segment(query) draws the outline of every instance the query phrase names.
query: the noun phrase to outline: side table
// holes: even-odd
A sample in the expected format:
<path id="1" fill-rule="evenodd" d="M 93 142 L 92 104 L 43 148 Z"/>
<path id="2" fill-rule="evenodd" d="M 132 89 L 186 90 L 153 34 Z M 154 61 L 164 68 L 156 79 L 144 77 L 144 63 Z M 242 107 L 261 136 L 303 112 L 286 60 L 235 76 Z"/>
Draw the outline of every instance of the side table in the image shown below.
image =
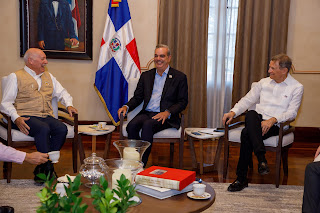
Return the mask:
<path id="1" fill-rule="evenodd" d="M 203 140 L 210 140 L 214 139 L 219 138 L 218 144 L 217 146 L 213 167 L 213 169 L 216 169 L 217 164 L 218 164 L 222 146 L 223 142 L 222 140 L 222 136 L 224 136 L 224 132 L 214 132 L 214 128 L 185 128 L 185 133 L 187 134 L 190 147 L 191 155 L 192 159 L 193 167 L 197 168 L 197 162 L 196 155 L 194 147 L 193 139 L 199 139 L 200 145 L 200 174 L 203 174 L 204 169 L 203 162 Z M 199 133 L 199 135 L 197 134 L 193 134 L 193 132 Z M 208 132 L 209 133 L 204 133 L 204 132 Z"/>
<path id="2" fill-rule="evenodd" d="M 91 135 L 92 137 L 92 153 L 96 152 L 96 136 L 103 135 L 107 135 L 107 136 L 104 153 L 103 158 L 105 159 L 107 158 L 109 153 L 109 149 L 111 138 L 111 133 L 115 130 L 115 126 L 111 125 L 106 125 L 106 129 L 108 130 L 97 130 L 93 128 L 90 127 L 93 125 L 79 125 L 79 130 L 78 128 L 79 134 Z M 81 137 L 80 135 L 80 139 L 81 141 Z M 84 163 L 82 162 L 81 162 L 82 164 Z"/>

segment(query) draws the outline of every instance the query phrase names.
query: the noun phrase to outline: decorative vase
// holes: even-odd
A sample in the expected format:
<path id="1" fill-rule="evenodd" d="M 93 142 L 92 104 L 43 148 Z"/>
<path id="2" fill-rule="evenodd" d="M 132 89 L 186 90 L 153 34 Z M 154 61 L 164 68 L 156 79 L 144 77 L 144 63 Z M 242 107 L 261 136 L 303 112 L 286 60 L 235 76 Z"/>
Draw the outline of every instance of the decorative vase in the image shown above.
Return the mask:
<path id="1" fill-rule="evenodd" d="M 121 158 L 125 159 L 129 159 L 134 160 L 141 161 L 143 155 L 145 151 L 151 144 L 150 142 L 139 140 L 119 140 L 114 142 L 113 143 L 115 147 L 116 147 L 120 154 Z"/>

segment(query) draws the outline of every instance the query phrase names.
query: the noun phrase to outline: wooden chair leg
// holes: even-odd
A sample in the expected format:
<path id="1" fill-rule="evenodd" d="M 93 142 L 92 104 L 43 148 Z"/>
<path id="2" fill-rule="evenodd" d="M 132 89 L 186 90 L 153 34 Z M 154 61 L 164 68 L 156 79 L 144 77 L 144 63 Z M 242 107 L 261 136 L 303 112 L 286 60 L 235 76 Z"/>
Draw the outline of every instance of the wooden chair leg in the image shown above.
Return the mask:
<path id="1" fill-rule="evenodd" d="M 77 159 L 78 147 L 78 143 L 77 145 L 78 141 L 77 136 L 75 135 L 72 141 L 72 153 L 73 165 L 73 169 L 74 173 L 77 173 Z"/>
<path id="2" fill-rule="evenodd" d="M 249 161 L 249 168 L 252 169 L 253 169 L 253 162 L 252 153 Z"/>
<path id="3" fill-rule="evenodd" d="M 224 144 L 224 165 L 223 174 L 223 178 L 225 181 L 227 174 L 228 166 L 229 150 L 229 145 L 228 141 L 225 141 Z"/>
<path id="4" fill-rule="evenodd" d="M 287 176 L 288 176 L 288 149 L 284 149 L 282 152 L 281 156 L 282 158 L 284 175 Z"/>
<path id="5" fill-rule="evenodd" d="M 78 141 L 79 151 L 80 163 L 82 164 L 84 163 L 85 155 L 84 149 L 82 141 L 82 139 L 81 135 L 78 135 Z"/>
<path id="6" fill-rule="evenodd" d="M 181 137 L 179 143 L 179 168 L 182 169 L 183 169 L 183 161 L 184 145 L 184 137 Z"/>
<path id="7" fill-rule="evenodd" d="M 276 154 L 276 163 L 275 161 L 276 168 L 275 183 L 276 181 L 275 185 L 276 183 L 276 188 L 280 187 L 279 186 L 280 180 L 280 174 L 281 158 L 281 151 L 277 151 Z"/>
<path id="8" fill-rule="evenodd" d="M 10 183 L 11 181 L 12 166 L 12 162 L 6 162 L 6 173 L 7 183 Z"/>
<path id="9" fill-rule="evenodd" d="M 110 134 L 107 134 L 107 139 L 106 140 L 104 153 L 103 158 L 106 159 L 108 158 L 109 154 L 109 150 L 111 139 L 111 137 L 112 133 L 108 133 Z"/>
<path id="10" fill-rule="evenodd" d="M 174 150 L 174 143 L 170 143 L 170 165 L 168 165 L 172 168 L 173 168 L 173 164 Z"/>

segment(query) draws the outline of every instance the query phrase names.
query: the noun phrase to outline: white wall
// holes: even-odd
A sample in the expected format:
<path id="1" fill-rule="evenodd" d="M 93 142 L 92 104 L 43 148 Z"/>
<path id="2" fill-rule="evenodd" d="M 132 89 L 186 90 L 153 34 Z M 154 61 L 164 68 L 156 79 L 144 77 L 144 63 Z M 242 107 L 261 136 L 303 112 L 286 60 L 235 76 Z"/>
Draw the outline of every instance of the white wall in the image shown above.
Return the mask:
<path id="1" fill-rule="evenodd" d="M 98 61 L 99 47 L 104 26 L 108 7 L 109 0 L 93 0 L 93 61 L 88 61 L 49 59 L 48 70 L 64 85 L 74 98 L 74 103 L 79 111 L 80 120 L 109 120 L 102 104 L 93 88 L 95 73 Z M 320 27 L 319 23 L 320 17 L 320 2 L 317 0 L 291 0 L 288 39 L 288 55 L 292 57 L 294 63 L 299 70 L 316 70 L 320 71 L 320 61 L 319 57 L 320 49 Z M 0 12 L 1 16 L 0 23 L 0 45 L 1 49 L 0 54 L 0 77 L 7 75 L 12 72 L 23 67 L 23 60 L 19 56 L 19 44 L 20 40 L 19 21 L 19 1 L 7 1 L 1 0 L 0 5 Z M 157 38 L 157 12 L 158 0 L 128 0 L 130 8 L 134 33 L 136 38 L 139 53 L 141 66 L 145 67 L 148 61 L 153 57 L 153 53 Z M 317 114 L 320 103 L 319 93 L 320 89 L 320 74 L 293 74 L 294 77 L 304 85 L 305 91 L 301 108 L 295 123 L 296 126 L 315 127 L 320 127 L 320 116 Z"/>
<path id="2" fill-rule="evenodd" d="M 318 113 L 320 104 L 320 27 L 319 23 L 320 19 L 320 1 L 316 0 L 291 0 L 288 35 L 287 54 L 292 57 L 293 63 L 297 71 L 302 73 L 292 75 L 298 80 L 298 81 L 304 85 L 304 94 L 302 104 L 297 118 L 294 125 L 301 127 L 320 127 L 320 117 Z M 305 71 L 318 71 L 318 74 L 306 74 Z"/>
<path id="3" fill-rule="evenodd" d="M 108 8 L 109 0 L 93 0 L 93 61 L 49 59 L 48 69 L 60 82 L 74 98 L 74 105 L 79 111 L 79 120 L 110 120 L 107 115 L 102 104 L 95 91 L 93 86 L 95 78 L 95 74 L 98 62 L 99 48 L 104 27 Z M 24 67 L 23 59 L 19 57 L 20 49 L 19 10 L 19 0 L 9 1 L 0 0 L 0 12 L 1 16 L 0 23 L 0 37 L 1 35 L 0 45 L 1 49 L 0 54 L 0 78 Z M 153 57 L 157 36 L 157 12 L 158 0 L 128 0 L 131 14 L 133 29 L 138 48 L 141 66 L 145 67 L 148 61 Z"/>

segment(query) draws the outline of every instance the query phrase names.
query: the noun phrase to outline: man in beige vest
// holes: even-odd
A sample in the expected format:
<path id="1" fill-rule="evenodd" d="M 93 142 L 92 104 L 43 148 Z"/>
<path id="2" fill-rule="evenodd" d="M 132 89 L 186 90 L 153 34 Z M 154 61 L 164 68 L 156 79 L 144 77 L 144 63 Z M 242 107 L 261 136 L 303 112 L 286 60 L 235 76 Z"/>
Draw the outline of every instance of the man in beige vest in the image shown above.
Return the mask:
<path id="1" fill-rule="evenodd" d="M 66 106 L 70 116 L 78 111 L 73 107 L 72 98 L 70 95 L 53 76 L 49 72 L 45 71 L 46 66 L 48 62 L 45 54 L 41 49 L 31 48 L 24 55 L 25 67 L 22 69 L 10 74 L 7 79 L 7 85 L 3 93 L 2 101 L 0 107 L 1 111 L 9 115 L 14 123 L 13 128 L 19 129 L 22 133 L 34 137 L 37 150 L 42 153 L 47 153 L 51 151 L 59 151 L 64 144 L 67 133 L 67 127 L 61 122 L 53 117 L 52 102 L 52 98 L 55 97 L 60 100 L 62 104 Z M 40 173 L 55 175 L 54 169 L 51 161 L 47 161 L 46 163 L 38 165 L 35 169 L 34 173 L 36 182 L 42 182 L 36 175 Z"/>

